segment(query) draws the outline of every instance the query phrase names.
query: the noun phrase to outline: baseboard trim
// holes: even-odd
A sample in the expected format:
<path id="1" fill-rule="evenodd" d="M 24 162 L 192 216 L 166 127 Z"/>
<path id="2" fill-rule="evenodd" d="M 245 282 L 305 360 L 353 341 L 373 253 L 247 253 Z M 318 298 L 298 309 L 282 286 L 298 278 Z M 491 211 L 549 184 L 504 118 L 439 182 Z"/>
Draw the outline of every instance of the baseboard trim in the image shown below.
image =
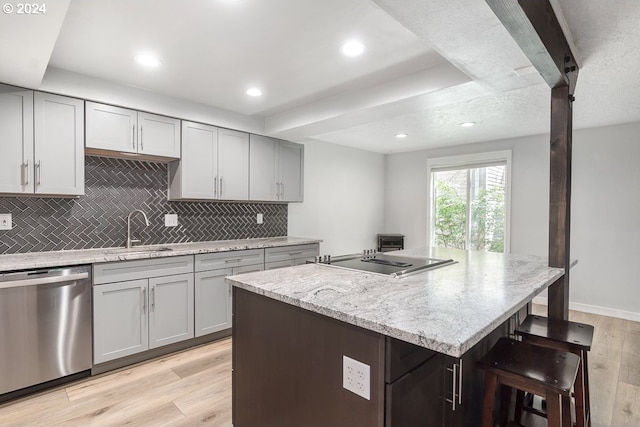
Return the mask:
<path id="1" fill-rule="evenodd" d="M 640 322 L 640 313 L 605 307 L 579 303 L 570 302 L 568 307 L 572 310 L 580 311 L 600 315 L 618 318 L 633 321 Z M 533 299 L 533 303 L 547 306 L 548 302 L 547 297 L 538 296 Z"/>

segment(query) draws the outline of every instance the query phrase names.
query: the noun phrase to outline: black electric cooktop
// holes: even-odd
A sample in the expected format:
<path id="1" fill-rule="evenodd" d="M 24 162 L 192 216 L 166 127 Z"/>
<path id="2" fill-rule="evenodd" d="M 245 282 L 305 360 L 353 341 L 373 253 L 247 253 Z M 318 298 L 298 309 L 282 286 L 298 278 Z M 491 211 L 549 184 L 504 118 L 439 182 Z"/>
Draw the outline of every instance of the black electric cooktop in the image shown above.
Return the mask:
<path id="1" fill-rule="evenodd" d="M 413 258 L 396 256 L 379 253 L 361 255 L 359 254 L 320 258 L 319 263 L 355 270 L 380 274 L 396 278 L 406 277 L 406 276 L 419 273 L 437 267 L 455 263 L 454 259 L 418 258 Z"/>

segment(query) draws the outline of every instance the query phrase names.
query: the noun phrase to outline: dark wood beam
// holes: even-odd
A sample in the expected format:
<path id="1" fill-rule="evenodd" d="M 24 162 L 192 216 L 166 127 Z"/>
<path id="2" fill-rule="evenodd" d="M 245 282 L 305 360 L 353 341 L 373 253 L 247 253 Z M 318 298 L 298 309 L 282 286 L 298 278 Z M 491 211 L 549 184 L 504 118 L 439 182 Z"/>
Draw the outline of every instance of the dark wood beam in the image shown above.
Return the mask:
<path id="1" fill-rule="evenodd" d="M 551 88 L 564 85 L 568 85 L 573 95 L 577 79 L 578 69 L 574 56 L 549 0 L 485 0 L 539 72 Z"/>

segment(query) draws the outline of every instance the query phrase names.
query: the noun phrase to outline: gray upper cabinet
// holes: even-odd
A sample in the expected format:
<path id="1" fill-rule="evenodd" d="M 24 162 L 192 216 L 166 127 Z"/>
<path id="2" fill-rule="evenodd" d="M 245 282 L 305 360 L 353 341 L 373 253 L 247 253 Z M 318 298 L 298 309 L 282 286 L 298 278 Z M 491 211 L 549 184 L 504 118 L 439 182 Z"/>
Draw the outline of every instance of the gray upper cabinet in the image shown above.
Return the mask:
<path id="1" fill-rule="evenodd" d="M 303 167 L 304 149 L 302 145 L 263 136 L 251 134 L 250 139 L 250 200 L 263 201 L 303 202 Z"/>
<path id="2" fill-rule="evenodd" d="M 34 193 L 33 166 L 33 92 L 24 90 L 10 86 L 0 85 L 0 139 L 2 146 L 2 154 L 0 158 L 0 193 Z"/>
<path id="3" fill-rule="evenodd" d="M 279 168 L 280 198 L 285 201 L 292 202 L 303 202 L 303 183 L 304 145 L 298 144 L 285 141 L 281 141 L 279 145 Z"/>
<path id="4" fill-rule="evenodd" d="M 35 194 L 41 194 L 84 195 L 84 101 L 57 95 L 35 92 L 34 97 L 34 178 Z"/>
<path id="5" fill-rule="evenodd" d="M 138 133 L 138 153 L 147 155 L 174 158 L 180 158 L 181 152 L 180 125 L 180 120 L 173 118 L 146 113 L 138 112 L 138 124 L 139 128 Z"/>
<path id="6" fill-rule="evenodd" d="M 277 171 L 278 163 L 278 140 L 258 135 L 250 134 L 250 200 L 255 201 L 279 201 L 278 197 L 279 193 L 277 189 L 278 175 Z"/>
<path id="7" fill-rule="evenodd" d="M 86 147 L 105 150 L 129 153 L 137 153 L 136 139 L 137 111 L 91 102 L 86 102 Z"/>
<path id="8" fill-rule="evenodd" d="M 218 163 L 219 199 L 244 201 L 249 200 L 249 134 L 242 132 L 220 128 L 218 131 Z"/>
<path id="9" fill-rule="evenodd" d="M 173 118 L 92 102 L 86 102 L 86 147 L 96 153 L 106 155 L 110 153 L 134 153 L 149 156 L 169 158 L 180 158 L 181 147 L 180 132 L 180 120 Z"/>
<path id="10" fill-rule="evenodd" d="M 248 200 L 249 183 L 249 145 L 248 134 L 197 123 L 182 121 L 182 155 L 180 161 L 170 163 L 169 168 L 169 200 L 197 199 L 202 200 L 232 200 L 243 201 Z"/>
<path id="11" fill-rule="evenodd" d="M 82 100 L 44 93 L 23 90 L 0 84 L 0 138 L 3 150 L 0 160 L 0 193 L 59 195 L 75 196 L 84 194 L 84 112 Z"/>

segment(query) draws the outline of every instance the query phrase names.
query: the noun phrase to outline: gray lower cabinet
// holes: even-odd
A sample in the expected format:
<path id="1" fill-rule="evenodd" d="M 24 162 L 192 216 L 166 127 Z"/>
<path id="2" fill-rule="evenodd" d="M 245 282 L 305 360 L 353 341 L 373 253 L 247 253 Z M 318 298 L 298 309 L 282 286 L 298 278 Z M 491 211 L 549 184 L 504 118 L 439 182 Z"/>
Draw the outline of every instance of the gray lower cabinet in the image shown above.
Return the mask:
<path id="1" fill-rule="evenodd" d="M 93 269 L 94 279 L 93 295 L 94 299 L 94 364 L 98 364 L 166 345 L 189 339 L 194 337 L 194 289 L 193 256 L 174 257 L 96 264 Z"/>
<path id="2" fill-rule="evenodd" d="M 224 280 L 226 276 L 264 270 L 264 249 L 259 249 L 196 255 L 195 260 L 195 333 L 196 337 L 232 328 L 232 295 L 231 288 Z"/>
<path id="3" fill-rule="evenodd" d="M 265 270 L 269 270 L 286 267 L 305 264 L 307 260 L 315 257 L 319 255 L 319 244 L 315 243 L 316 244 L 311 244 L 288 246 L 269 248 L 265 248 Z"/>
<path id="4" fill-rule="evenodd" d="M 148 315 L 147 311 L 148 303 L 147 291 L 148 279 L 141 279 L 95 286 L 93 290 L 94 318 L 94 364 L 100 363 L 148 350 L 149 346 L 148 337 Z"/>
<path id="5" fill-rule="evenodd" d="M 194 337 L 194 274 L 184 274 L 173 276 L 149 279 L 149 348 L 154 348 L 185 340 Z"/>

